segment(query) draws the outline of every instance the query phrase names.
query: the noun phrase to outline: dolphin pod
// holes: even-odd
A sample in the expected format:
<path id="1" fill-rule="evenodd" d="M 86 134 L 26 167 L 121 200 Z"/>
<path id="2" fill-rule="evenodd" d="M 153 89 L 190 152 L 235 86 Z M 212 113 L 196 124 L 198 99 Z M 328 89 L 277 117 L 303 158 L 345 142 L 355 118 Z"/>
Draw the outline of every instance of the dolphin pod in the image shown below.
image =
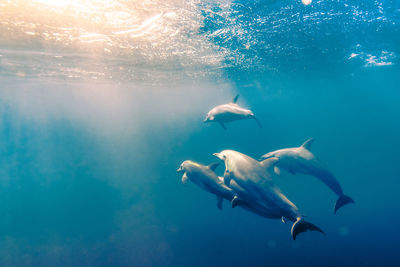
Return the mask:
<path id="1" fill-rule="evenodd" d="M 276 158 L 269 158 L 260 163 L 252 158 L 239 152 L 228 150 L 213 154 L 225 162 L 225 172 L 224 177 L 218 177 L 214 171 L 217 165 L 214 163 L 207 166 L 188 160 L 184 161 L 176 172 L 183 172 L 182 183 L 185 184 L 189 180 L 204 190 L 216 196 L 217 200 L 217 208 L 222 209 L 223 198 L 231 202 L 232 207 L 238 206 L 246 210 L 266 218 L 277 219 L 281 219 L 283 223 L 288 220 L 293 221 L 291 232 L 292 238 L 295 240 L 298 234 L 309 230 L 324 233 L 320 228 L 311 223 L 304 220 L 298 209 L 280 190 L 272 181 L 270 174 L 270 168 L 279 160 Z"/>
<path id="2" fill-rule="evenodd" d="M 341 207 L 354 202 L 349 196 L 344 194 L 340 184 L 332 173 L 317 158 L 310 150 L 311 145 L 315 139 L 311 138 L 299 147 L 276 150 L 263 155 L 259 161 L 249 156 L 234 150 L 226 150 L 212 154 L 225 163 L 224 177 L 220 177 L 214 172 L 219 163 L 214 163 L 207 166 L 190 160 L 183 161 L 177 171 L 183 172 L 182 183 L 186 184 L 189 180 L 205 191 L 215 195 L 217 199 L 217 207 L 222 210 L 222 204 L 224 199 L 230 202 L 232 208 L 240 207 L 250 212 L 266 218 L 279 219 L 283 222 L 292 221 L 291 234 L 294 241 L 299 234 L 308 231 L 315 231 L 325 234 L 319 227 L 305 220 L 296 205 L 287 198 L 273 180 L 276 175 L 280 175 L 282 169 L 294 174 L 299 173 L 314 176 L 325 184 L 338 196 L 334 208 L 334 215 Z M 251 110 L 245 109 L 236 104 L 240 95 L 236 95 L 231 103 L 217 106 L 210 110 L 203 123 L 212 122 L 217 122 L 226 130 L 225 124 L 233 121 L 247 119 L 254 119 L 261 128 L 261 125 Z"/>
<path id="3" fill-rule="evenodd" d="M 183 184 L 186 184 L 188 180 L 189 180 L 198 186 L 202 189 L 216 196 L 217 200 L 217 207 L 222 210 L 222 205 L 224 198 L 231 203 L 235 196 L 236 195 L 235 190 L 242 190 L 239 185 L 233 183 L 228 187 L 224 182 L 224 178 L 219 176 L 214 172 L 215 168 L 220 164 L 218 163 L 214 163 L 207 166 L 190 160 L 185 160 L 180 166 L 177 170 L 177 172 L 183 172 L 182 181 Z M 277 214 L 273 214 L 270 210 L 266 209 L 261 205 L 254 203 L 242 201 L 236 205 L 258 215 L 267 218 L 282 218 Z"/>
<path id="4" fill-rule="evenodd" d="M 244 202 L 254 203 L 259 203 L 268 209 L 272 210 L 281 217 L 284 222 L 287 219 L 294 222 L 291 230 L 291 234 L 294 240 L 298 234 L 308 230 L 313 231 L 317 231 L 324 233 L 320 228 L 304 220 L 298 209 L 280 190 L 273 182 L 270 174 L 268 170 L 280 160 L 276 158 L 269 158 L 260 163 L 256 160 L 246 155 L 236 151 L 230 150 L 225 150 L 214 155 L 225 162 L 225 166 L 224 183 L 229 186 L 232 179 L 247 192 L 246 193 L 236 192 L 239 194 L 234 197 L 233 201 L 243 198 Z"/>

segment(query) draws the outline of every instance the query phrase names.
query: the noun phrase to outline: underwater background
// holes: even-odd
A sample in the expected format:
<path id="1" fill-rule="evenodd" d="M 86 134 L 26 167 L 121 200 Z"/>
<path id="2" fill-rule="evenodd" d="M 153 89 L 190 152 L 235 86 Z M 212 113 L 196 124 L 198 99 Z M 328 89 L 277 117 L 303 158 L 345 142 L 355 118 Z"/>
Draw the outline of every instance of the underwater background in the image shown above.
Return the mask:
<path id="1" fill-rule="evenodd" d="M 400 90 L 400 0 L 380 0 L 373 1 L 317 0 L 306 6 L 296 0 L 247 1 L 153 0 L 138 1 L 84 0 L 80 1 L 2 0 L 0 7 L 0 266 L 399 266 L 400 218 L 399 212 Z M 217 209 L 215 196 L 203 191 L 193 184 L 183 185 L 176 171 L 182 161 L 189 159 L 205 164 L 218 161 L 211 153 L 231 148 L 256 158 L 275 149 L 298 146 L 311 137 L 316 138 L 312 150 L 336 176 L 345 191 L 357 203 L 343 207 L 333 216 L 333 207 L 336 197 L 324 184 L 310 176 L 288 174 L 275 180 L 285 195 L 314 223 L 326 231 L 326 236 L 313 232 L 304 233 L 294 242 L 290 235 L 290 224 L 262 218 L 238 208 L 232 209 L 226 200 L 222 211 Z M 229 102 L 240 93 L 239 104 L 253 110 L 263 127 L 250 120 L 229 123 L 226 131 L 216 124 L 203 124 L 204 117 L 213 106 Z M 225 167 L 221 164 L 216 171 L 222 176 Z"/>

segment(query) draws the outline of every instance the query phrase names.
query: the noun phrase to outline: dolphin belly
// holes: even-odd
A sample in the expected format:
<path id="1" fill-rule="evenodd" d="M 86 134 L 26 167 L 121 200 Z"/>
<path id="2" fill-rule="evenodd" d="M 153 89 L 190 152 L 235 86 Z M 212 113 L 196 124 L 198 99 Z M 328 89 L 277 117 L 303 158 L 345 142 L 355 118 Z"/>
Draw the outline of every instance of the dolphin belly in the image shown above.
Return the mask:
<path id="1" fill-rule="evenodd" d="M 223 114 L 219 114 L 214 118 L 218 121 L 225 123 L 232 122 L 238 120 L 246 119 L 246 116 L 242 114 L 232 113 L 221 113 Z"/>

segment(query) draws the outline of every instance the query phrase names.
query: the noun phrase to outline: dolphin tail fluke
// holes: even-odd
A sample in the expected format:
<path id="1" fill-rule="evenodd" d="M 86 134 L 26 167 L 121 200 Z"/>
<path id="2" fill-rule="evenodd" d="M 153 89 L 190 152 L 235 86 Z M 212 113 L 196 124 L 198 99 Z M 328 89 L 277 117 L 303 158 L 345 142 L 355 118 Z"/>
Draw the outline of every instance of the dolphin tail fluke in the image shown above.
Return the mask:
<path id="1" fill-rule="evenodd" d="M 318 227 L 311 223 L 306 221 L 303 219 L 299 217 L 293 225 L 291 231 L 291 233 L 293 240 L 296 240 L 297 235 L 303 232 L 310 231 L 316 231 L 320 232 L 325 235 L 325 233 Z"/>
<path id="2" fill-rule="evenodd" d="M 261 124 L 255 116 L 252 118 L 256 121 L 260 128 L 262 128 L 262 125 Z"/>
<path id="3" fill-rule="evenodd" d="M 234 208 L 239 205 L 240 201 L 240 199 L 235 195 L 233 199 L 231 200 L 231 204 L 232 208 Z"/>
<path id="4" fill-rule="evenodd" d="M 235 208 L 237 206 L 246 206 L 246 202 L 242 200 L 235 195 L 233 199 L 231 200 L 231 204 L 232 208 Z"/>
<path id="5" fill-rule="evenodd" d="M 336 214 L 337 210 L 346 205 L 351 203 L 355 203 L 354 200 L 349 197 L 350 196 L 344 195 L 343 194 L 339 196 L 339 197 L 336 201 L 334 208 L 334 214 Z"/>

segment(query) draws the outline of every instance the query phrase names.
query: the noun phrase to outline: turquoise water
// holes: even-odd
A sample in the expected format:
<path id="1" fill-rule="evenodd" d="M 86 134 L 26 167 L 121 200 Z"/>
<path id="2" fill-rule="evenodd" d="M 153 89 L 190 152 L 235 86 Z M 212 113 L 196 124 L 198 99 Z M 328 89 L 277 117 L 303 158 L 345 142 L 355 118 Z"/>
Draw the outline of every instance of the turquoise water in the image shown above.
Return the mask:
<path id="1" fill-rule="evenodd" d="M 299 1 L 172 1 L 167 3 L 162 1 L 85 1 L 51 5 L 43 1 L 6 1 L 0 4 L 0 138 L 0 215 L 0 266 L 383 266 L 400 265 L 399 247 L 398 180 L 400 98 L 399 39 L 400 1 L 388 1 L 315 1 L 307 7 Z M 324 184 L 311 176 L 286 174 L 275 180 L 283 192 L 313 222 L 326 232 L 326 236 L 313 232 L 303 233 L 294 242 L 290 235 L 290 224 L 262 218 L 238 208 L 232 209 L 226 200 L 222 211 L 217 209 L 215 197 L 192 184 L 183 186 L 176 171 L 182 161 L 189 159 L 205 164 L 217 161 L 211 154 L 226 149 L 233 149 L 256 158 L 272 150 L 300 145 L 310 137 L 314 137 L 313 151 L 337 177 L 344 190 L 357 203 L 343 207 L 335 216 L 332 208 L 336 197 Z M 218 124 L 203 124 L 204 117 L 213 106 L 229 102 L 236 94 L 240 94 L 239 104 L 253 110 L 263 127 L 259 128 L 253 120 L 231 122 L 224 131 Z M 222 165 L 216 170 L 221 176 L 225 170 Z"/>

